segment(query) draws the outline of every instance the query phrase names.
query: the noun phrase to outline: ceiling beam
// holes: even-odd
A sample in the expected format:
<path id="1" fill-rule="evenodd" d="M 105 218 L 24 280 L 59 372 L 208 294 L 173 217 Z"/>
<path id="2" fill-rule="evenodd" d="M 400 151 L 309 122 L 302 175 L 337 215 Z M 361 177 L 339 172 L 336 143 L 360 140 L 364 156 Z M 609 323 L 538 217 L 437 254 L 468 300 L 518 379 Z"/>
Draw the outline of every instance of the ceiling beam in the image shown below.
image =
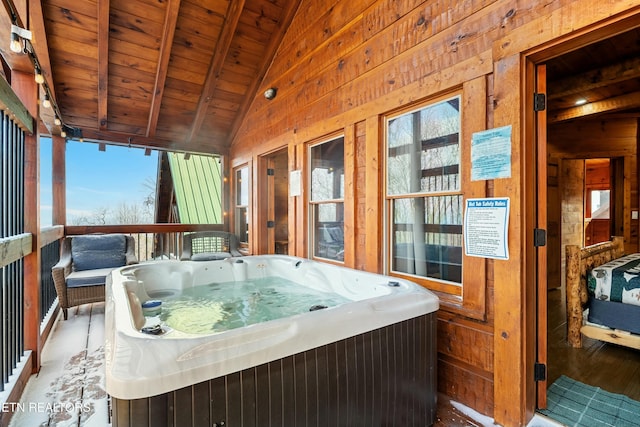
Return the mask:
<path id="1" fill-rule="evenodd" d="M 549 85 L 548 98 L 551 100 L 573 95 L 578 95 L 585 92 L 632 79 L 640 78 L 640 58 L 633 58 L 598 69 L 589 71 L 576 75 L 562 79 Z"/>
<path id="2" fill-rule="evenodd" d="M 218 79 L 234 36 L 246 0 L 238 0 L 230 2 L 221 31 L 219 41 L 211 61 L 202 92 L 196 110 L 194 120 L 185 142 L 189 144 L 199 132 L 207 112 L 209 104 L 212 99 Z"/>
<path id="3" fill-rule="evenodd" d="M 548 114 L 548 123 L 556 123 L 568 120 L 605 113 L 610 113 L 633 108 L 640 108 L 640 92 L 635 92 L 615 97 L 562 110 Z"/>
<path id="4" fill-rule="evenodd" d="M 161 105 L 163 96 L 167 73 L 178 17 L 180 5 L 180 0 L 169 0 L 165 13 L 164 24 L 157 68 L 154 86 L 148 123 L 146 131 L 146 136 L 151 137 L 155 135 Z"/>
<path id="5" fill-rule="evenodd" d="M 55 86 L 52 73 L 43 14 L 42 5 L 40 1 L 31 1 L 29 5 L 30 23 L 30 29 L 33 35 L 32 45 L 42 73 L 50 93 L 52 104 L 57 105 L 57 97 L 55 91 Z M 39 108 L 40 119 L 42 123 L 50 133 L 59 134 L 61 128 L 54 124 L 55 116 L 54 108 Z M 41 86 L 40 91 L 41 91 L 40 98 L 44 97 L 44 91 Z"/>
<path id="6" fill-rule="evenodd" d="M 108 73 L 109 67 L 109 40 L 110 26 L 109 22 L 110 0 L 98 0 L 97 4 L 98 38 L 98 92 L 97 96 L 98 104 L 98 125 L 100 130 L 106 130 L 108 126 L 108 89 L 109 77 Z"/>
<path id="7" fill-rule="evenodd" d="M 277 31 L 273 34 L 271 38 L 260 63 L 256 77 L 247 89 L 244 99 L 236 114 L 227 138 L 226 145 L 229 146 L 234 139 L 250 106 L 254 99 L 257 89 L 261 84 L 270 66 L 274 56 L 283 39 L 284 35 L 299 7 L 301 0 L 294 0 L 287 3 L 287 8 L 284 12 Z"/>
<path id="8" fill-rule="evenodd" d="M 161 139 L 128 134 L 116 132 L 82 128 L 82 134 L 83 140 L 89 142 L 104 142 L 108 144 L 133 147 L 138 148 L 150 148 L 163 151 L 176 152 L 184 152 L 197 153 L 211 155 L 228 155 L 228 147 L 216 144 L 209 143 L 205 144 L 194 144 L 186 145 L 182 142 L 178 142 L 171 140 Z"/>

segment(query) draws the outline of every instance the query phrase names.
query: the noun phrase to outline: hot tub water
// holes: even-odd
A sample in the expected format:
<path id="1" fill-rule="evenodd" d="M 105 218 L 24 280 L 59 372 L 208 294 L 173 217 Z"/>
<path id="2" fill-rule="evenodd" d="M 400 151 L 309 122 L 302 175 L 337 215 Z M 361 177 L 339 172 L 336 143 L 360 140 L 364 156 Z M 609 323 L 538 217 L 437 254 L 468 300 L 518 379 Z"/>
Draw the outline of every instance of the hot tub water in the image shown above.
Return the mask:
<path id="1" fill-rule="evenodd" d="M 342 296 L 304 287 L 288 279 L 277 277 L 263 277 L 249 280 L 208 284 L 184 289 L 180 292 L 162 300 L 162 311 L 159 316 L 159 320 L 172 329 L 191 334 L 210 334 L 291 316 L 314 310 L 320 307 L 333 307 L 351 301 Z"/>

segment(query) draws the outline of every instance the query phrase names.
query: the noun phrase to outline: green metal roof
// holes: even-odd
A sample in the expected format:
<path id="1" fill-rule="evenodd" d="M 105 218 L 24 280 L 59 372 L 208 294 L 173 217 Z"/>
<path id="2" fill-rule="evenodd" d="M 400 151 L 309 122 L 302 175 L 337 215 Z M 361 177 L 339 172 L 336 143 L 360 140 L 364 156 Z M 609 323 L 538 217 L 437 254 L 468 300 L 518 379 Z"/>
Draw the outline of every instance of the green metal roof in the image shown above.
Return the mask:
<path id="1" fill-rule="evenodd" d="M 168 153 L 168 157 L 173 181 L 180 222 L 186 224 L 222 224 L 222 189 L 221 166 L 218 158 L 207 156 L 192 155 L 186 160 L 183 154 L 173 153 Z"/>

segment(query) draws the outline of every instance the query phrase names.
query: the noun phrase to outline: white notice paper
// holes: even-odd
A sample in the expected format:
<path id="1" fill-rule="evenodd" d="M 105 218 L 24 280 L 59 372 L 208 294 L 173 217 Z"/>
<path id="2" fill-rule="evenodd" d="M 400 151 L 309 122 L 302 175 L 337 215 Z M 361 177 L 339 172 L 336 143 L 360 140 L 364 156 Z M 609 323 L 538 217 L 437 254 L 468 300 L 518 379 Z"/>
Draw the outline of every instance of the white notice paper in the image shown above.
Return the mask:
<path id="1" fill-rule="evenodd" d="M 472 256 L 505 260 L 509 259 L 508 244 L 508 225 L 510 201 L 509 198 L 485 198 L 481 199 L 467 199 L 464 221 L 464 231 L 465 255 Z"/>
<path id="2" fill-rule="evenodd" d="M 292 197 L 301 196 L 301 170 L 292 170 L 289 175 L 289 196 Z"/>

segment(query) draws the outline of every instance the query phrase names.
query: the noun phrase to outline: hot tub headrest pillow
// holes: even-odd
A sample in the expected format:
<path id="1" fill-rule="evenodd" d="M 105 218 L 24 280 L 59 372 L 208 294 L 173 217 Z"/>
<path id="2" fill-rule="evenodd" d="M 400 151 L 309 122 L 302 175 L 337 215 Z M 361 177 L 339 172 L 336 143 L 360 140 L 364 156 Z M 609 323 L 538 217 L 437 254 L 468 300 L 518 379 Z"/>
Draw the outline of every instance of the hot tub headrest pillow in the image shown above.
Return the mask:
<path id="1" fill-rule="evenodd" d="M 118 235 L 90 235 L 76 236 L 72 238 L 72 250 L 73 270 L 78 271 L 120 267 L 125 265 L 126 261 L 126 237 L 120 234 Z"/>

